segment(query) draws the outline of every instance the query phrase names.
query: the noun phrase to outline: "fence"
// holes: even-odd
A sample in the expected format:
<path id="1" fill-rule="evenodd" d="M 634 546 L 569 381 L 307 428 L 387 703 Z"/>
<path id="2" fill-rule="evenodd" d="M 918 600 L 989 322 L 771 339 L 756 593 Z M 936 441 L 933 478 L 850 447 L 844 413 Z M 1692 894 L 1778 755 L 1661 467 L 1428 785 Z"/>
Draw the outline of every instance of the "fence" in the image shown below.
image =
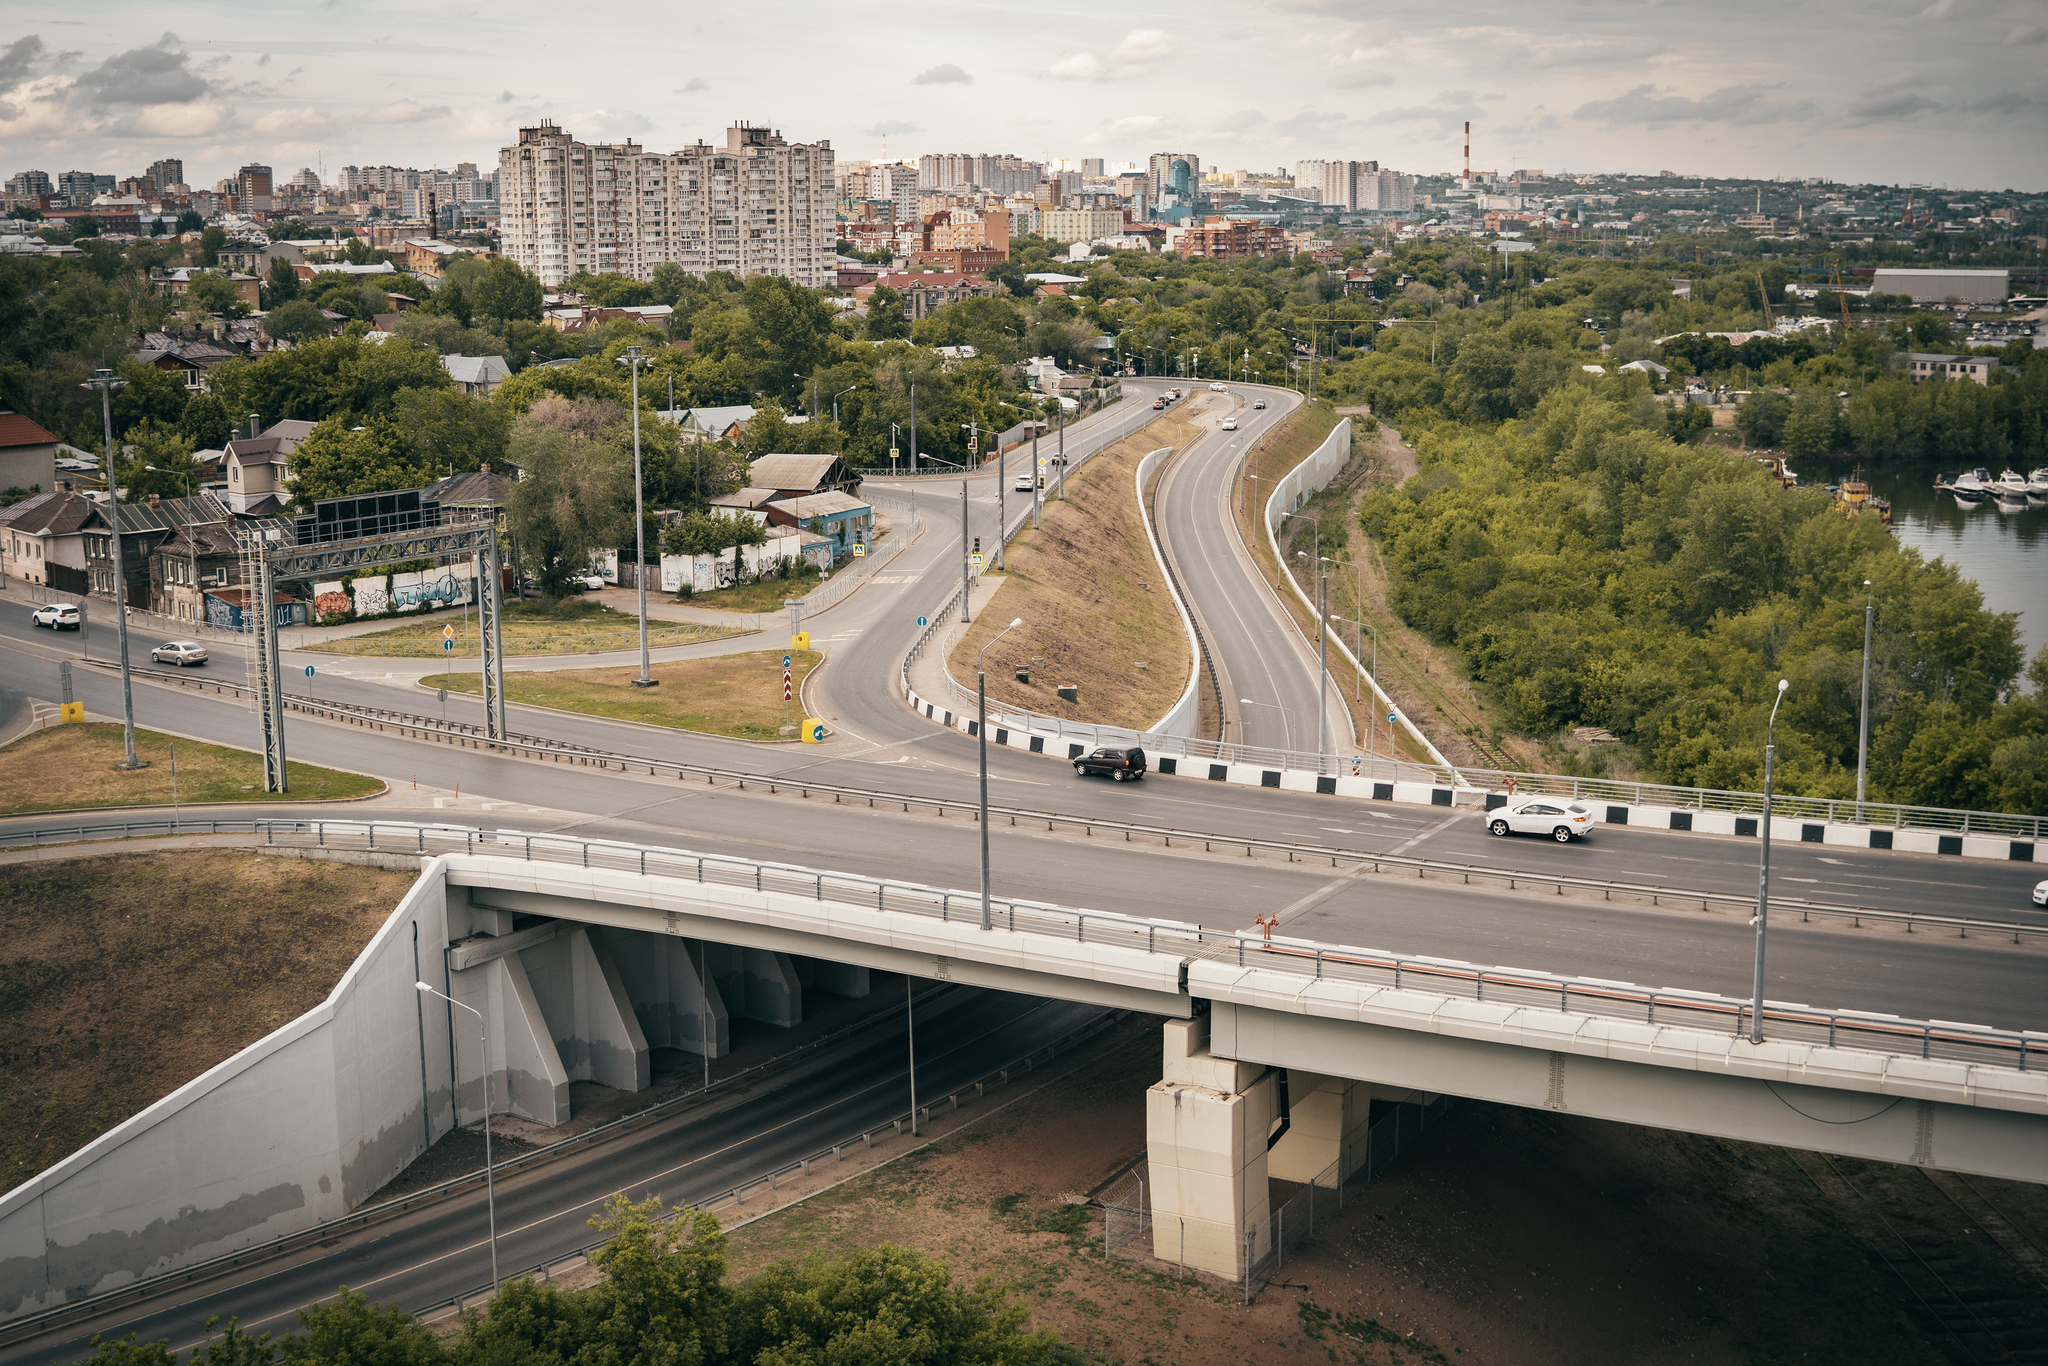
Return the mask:
<path id="1" fill-rule="evenodd" d="M 851 564 L 839 570 L 812 592 L 793 602 L 798 619 L 806 618 L 832 607 L 856 590 L 898 556 L 924 530 L 924 523 L 916 518 L 914 500 L 903 500 L 877 495 L 872 500 L 906 506 L 913 518 L 907 526 L 893 528 L 887 542 L 886 553 L 875 555 L 871 546 L 868 554 L 855 558 Z"/>

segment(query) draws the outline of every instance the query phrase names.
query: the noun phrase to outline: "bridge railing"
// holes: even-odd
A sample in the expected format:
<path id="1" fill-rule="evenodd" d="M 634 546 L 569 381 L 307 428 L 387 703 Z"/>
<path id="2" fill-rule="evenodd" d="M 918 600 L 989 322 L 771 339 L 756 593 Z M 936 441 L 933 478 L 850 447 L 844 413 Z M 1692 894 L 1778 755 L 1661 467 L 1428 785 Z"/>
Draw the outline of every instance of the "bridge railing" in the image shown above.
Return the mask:
<path id="1" fill-rule="evenodd" d="M 1279 973 L 1305 980 L 1329 980 L 1518 1007 L 1742 1036 L 1750 1032 L 1756 1011 L 1748 999 L 1289 939 L 1006 897 L 990 898 L 991 928 Z M 979 893 L 739 857 L 557 834 L 384 820 L 252 820 L 245 825 L 267 842 L 427 855 L 480 854 L 619 871 L 769 892 L 951 922 L 981 923 Z M 1761 1034 L 1775 1041 L 1951 1061 L 2027 1072 L 2048 1067 L 2048 1032 L 2005 1030 L 1954 1022 L 1920 1021 L 1879 1013 L 1765 1002 Z M 49 831 L 0 833 L 0 843 L 41 842 Z"/>

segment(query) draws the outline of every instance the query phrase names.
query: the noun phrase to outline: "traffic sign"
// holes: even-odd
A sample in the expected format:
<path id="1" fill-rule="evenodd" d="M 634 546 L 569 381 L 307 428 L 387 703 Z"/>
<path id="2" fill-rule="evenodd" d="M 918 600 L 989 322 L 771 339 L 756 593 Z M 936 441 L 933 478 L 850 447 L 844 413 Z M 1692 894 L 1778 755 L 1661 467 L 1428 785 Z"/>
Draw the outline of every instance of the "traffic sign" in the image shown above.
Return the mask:
<path id="1" fill-rule="evenodd" d="M 918 616 L 916 623 L 919 627 L 924 627 L 929 625 L 929 618 L 925 616 Z"/>
<path id="2" fill-rule="evenodd" d="M 793 661 L 791 655 L 785 654 L 782 659 L 782 666 L 786 673 L 792 666 Z"/>
<path id="3" fill-rule="evenodd" d="M 865 556 L 866 548 L 863 544 L 857 543 L 852 546 L 852 555 L 857 558 Z"/>
<path id="4" fill-rule="evenodd" d="M 1387 715 L 1387 719 L 1390 724 L 1396 722 L 1398 717 L 1396 712 L 1390 711 Z"/>
<path id="5" fill-rule="evenodd" d="M 895 446 L 890 449 L 889 455 L 892 462 L 897 460 L 901 450 Z"/>
<path id="6" fill-rule="evenodd" d="M 452 639 L 454 635 L 454 629 L 452 624 L 444 625 L 442 633 L 445 639 Z"/>
<path id="7" fill-rule="evenodd" d="M 785 701 L 793 700 L 793 688 L 790 675 L 785 672 L 783 684 L 783 696 Z"/>
<path id="8" fill-rule="evenodd" d="M 981 554 L 977 553 L 970 556 L 970 566 L 977 569 L 984 567 L 985 563 L 985 556 Z"/>
<path id="9" fill-rule="evenodd" d="M 452 639 L 444 639 L 443 644 L 444 651 L 452 651 L 454 643 Z"/>
<path id="10" fill-rule="evenodd" d="M 819 743 L 824 740 L 826 733 L 826 728 L 822 721 L 812 720 L 808 723 L 807 736 L 808 742 Z"/>
<path id="11" fill-rule="evenodd" d="M 315 666 L 307 665 L 304 670 L 306 676 L 310 678 L 315 675 Z"/>

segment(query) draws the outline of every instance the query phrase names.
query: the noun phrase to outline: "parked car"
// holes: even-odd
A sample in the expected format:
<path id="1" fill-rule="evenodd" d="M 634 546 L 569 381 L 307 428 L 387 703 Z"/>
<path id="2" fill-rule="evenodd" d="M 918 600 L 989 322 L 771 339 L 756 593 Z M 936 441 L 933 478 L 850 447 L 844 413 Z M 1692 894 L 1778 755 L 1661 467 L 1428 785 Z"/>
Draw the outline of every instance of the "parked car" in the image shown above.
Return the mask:
<path id="1" fill-rule="evenodd" d="M 1221 425 L 1221 430 L 1226 431 L 1236 431 L 1240 429 L 1235 417 L 1225 419 Z"/>
<path id="2" fill-rule="evenodd" d="M 1252 405 L 1255 410 L 1264 410 L 1267 406 L 1266 401 L 1262 399 L 1257 399 Z"/>
<path id="3" fill-rule="evenodd" d="M 593 572 L 571 576 L 571 583 L 581 591 L 595 591 L 603 589 L 606 585 L 605 579 L 599 574 Z"/>
<path id="4" fill-rule="evenodd" d="M 1209 386 L 1212 392 L 1227 392 L 1226 384 L 1220 382 L 1214 382 Z"/>
<path id="5" fill-rule="evenodd" d="M 1487 814 L 1487 828 L 1491 834 L 1503 837 L 1511 833 L 1546 834 L 1561 844 L 1588 835 L 1593 823 L 1591 809 L 1577 802 L 1554 798 L 1538 797 L 1510 803 Z"/>
<path id="6" fill-rule="evenodd" d="M 32 614 L 32 622 L 38 626 L 47 626 L 54 630 L 70 629 L 75 630 L 80 628 L 80 609 L 76 604 L 54 603 L 38 607 Z"/>
<path id="7" fill-rule="evenodd" d="M 151 651 L 152 662 L 174 664 L 181 667 L 207 664 L 208 652 L 201 644 L 191 641 L 175 641 L 166 643 Z"/>
<path id="8" fill-rule="evenodd" d="M 2035 886 L 2032 895 L 2033 904 L 2040 906 L 2048 906 L 2048 881 L 2043 881 Z"/>
<path id="9" fill-rule="evenodd" d="M 1075 770 L 1078 776 L 1106 774 L 1118 782 L 1144 778 L 1148 763 L 1144 751 L 1138 747 L 1105 747 L 1096 749 L 1074 760 Z"/>

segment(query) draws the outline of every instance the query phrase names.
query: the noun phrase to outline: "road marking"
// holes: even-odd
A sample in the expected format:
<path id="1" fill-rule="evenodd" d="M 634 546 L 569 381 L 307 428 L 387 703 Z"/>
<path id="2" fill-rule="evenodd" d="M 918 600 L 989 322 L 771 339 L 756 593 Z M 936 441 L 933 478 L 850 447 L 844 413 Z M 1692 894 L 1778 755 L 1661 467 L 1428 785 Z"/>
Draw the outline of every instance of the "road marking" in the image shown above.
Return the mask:
<path id="1" fill-rule="evenodd" d="M 1399 855 L 1429 839 L 1465 819 L 1464 815 L 1453 815 L 1388 851 L 1388 856 Z"/>

